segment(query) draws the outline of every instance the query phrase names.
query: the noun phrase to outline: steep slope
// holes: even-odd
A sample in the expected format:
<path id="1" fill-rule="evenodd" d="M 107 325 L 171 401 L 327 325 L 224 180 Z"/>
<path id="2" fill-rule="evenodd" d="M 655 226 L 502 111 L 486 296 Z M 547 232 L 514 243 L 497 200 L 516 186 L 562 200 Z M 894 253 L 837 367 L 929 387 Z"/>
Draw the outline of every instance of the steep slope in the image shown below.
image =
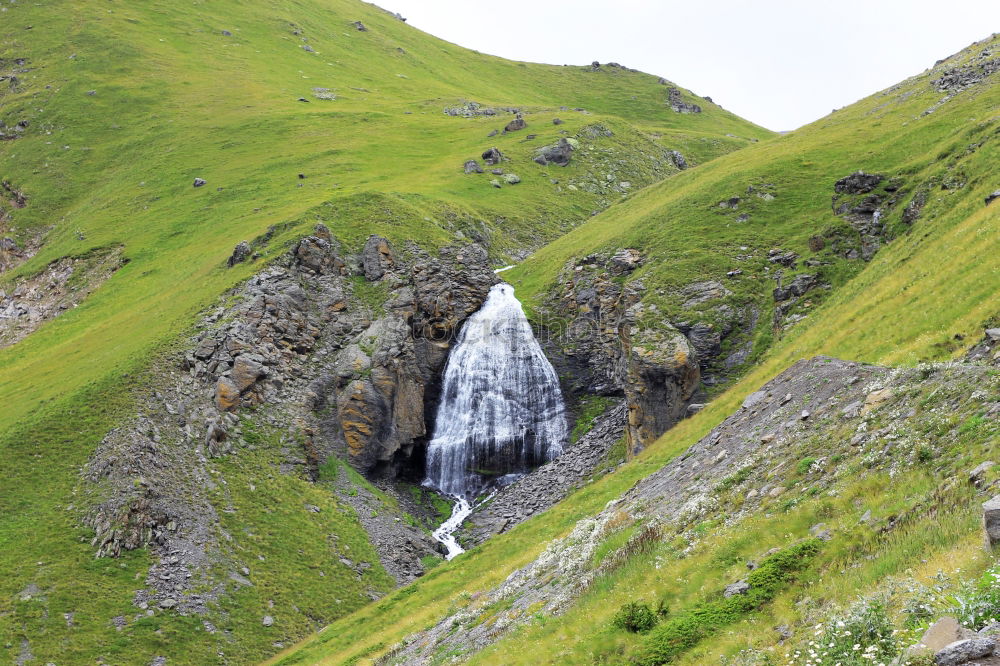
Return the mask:
<path id="1" fill-rule="evenodd" d="M 178 376 L 191 337 L 230 323 L 202 313 L 212 305 L 233 316 L 247 291 L 227 291 L 271 263 L 291 262 L 287 249 L 324 222 L 345 256 L 359 256 L 369 234 L 379 233 L 400 247 L 414 239 L 429 251 L 477 240 L 494 266 L 516 259 L 641 187 L 772 134 L 699 98 L 700 114 L 674 111 L 670 94 L 689 104 L 697 98 L 663 80 L 618 66 L 554 67 L 504 61 L 436 40 L 376 7 L 350 0 L 250 4 L 227 1 L 208 4 L 62 2 L 8 4 L 0 22 L 0 327 L 12 316 L 20 318 L 0 353 L 0 573 L 0 654 L 9 661 L 146 663 L 166 654 L 176 663 L 255 660 L 392 587 L 364 528 L 393 503 L 335 460 L 311 471 L 318 482 L 282 465 L 302 453 L 293 424 L 231 417 L 226 425 L 246 446 L 240 457 L 202 458 L 200 429 L 188 451 L 176 447 L 178 389 L 209 405 L 206 387 Z M 122 468 L 115 491 L 159 489 L 142 466 L 198 472 L 198 485 L 170 489 L 218 517 L 206 538 L 228 543 L 254 566 L 216 572 L 227 580 L 227 595 L 207 617 L 140 594 L 151 578 L 183 582 L 186 555 L 126 549 L 118 559 L 93 558 L 99 544 L 142 543 L 147 538 L 114 523 L 82 526 L 111 493 L 102 470 Z M 538 150 L 564 139 L 576 141 L 568 166 L 535 163 Z M 463 164 L 495 146 L 504 158 L 484 173 L 463 173 Z M 249 253 L 226 267 L 235 245 L 251 240 Z M 515 120 L 519 110 L 527 127 L 488 136 Z M 206 588 L 189 601 L 196 608 L 215 593 Z M 367 281 L 355 282 L 354 317 Z M 265 616 L 276 628 L 262 633 Z M 328 244 L 322 261 L 335 260 Z"/>
<path id="2" fill-rule="evenodd" d="M 859 406 L 807 402 L 812 393 L 829 391 L 808 364 L 782 378 L 802 381 L 792 398 L 810 414 L 783 412 L 774 423 L 764 418 L 781 405 L 783 385 L 757 389 L 801 358 L 824 354 L 884 365 L 953 358 L 979 339 L 1000 308 L 997 292 L 1000 211 L 988 198 L 996 188 L 998 104 L 994 38 L 972 46 L 922 74 L 780 139 L 719 160 L 645 192 L 541 250 L 519 267 L 511 279 L 532 294 L 537 313 L 551 306 L 559 274 L 569 261 L 599 250 L 640 249 L 650 259 L 632 274 L 646 282 L 642 300 L 662 311 L 661 326 L 683 314 L 681 288 L 706 277 L 722 282 L 733 295 L 772 313 L 774 282 L 762 279 L 773 246 L 818 260 L 832 289 L 807 307 L 809 314 L 773 341 L 769 324 L 756 333 L 760 365 L 692 418 L 682 421 L 616 472 L 595 479 L 555 507 L 478 547 L 424 579 L 331 626 L 275 663 L 337 663 L 415 654 L 485 663 L 615 663 L 632 656 L 653 663 L 805 663 L 816 623 L 832 621 L 861 595 L 888 594 L 885 614 L 866 606 L 867 618 L 909 632 L 893 639 L 894 650 L 916 640 L 932 618 L 947 608 L 962 576 L 980 572 L 990 563 L 981 553 L 980 502 L 996 489 L 993 475 L 969 485 L 965 473 L 997 453 L 995 369 L 927 365 L 901 372 L 873 369 L 890 380 L 857 388 L 848 377 L 833 395 L 865 394 Z M 707 501 L 693 503 L 679 520 L 653 521 L 642 503 L 615 519 L 613 504 L 600 516 L 616 528 L 596 531 L 594 518 L 633 487 L 687 451 L 698 457 L 704 478 L 690 487 Z M 736 613 L 718 604 L 725 586 L 746 575 L 744 560 L 761 558 L 768 547 L 789 548 L 822 521 L 834 537 L 820 554 Z M 836 182 L 858 170 L 900 178 L 899 197 L 881 190 L 887 223 L 869 262 L 844 256 L 861 245 L 861 234 L 831 208 Z M 654 608 L 664 600 L 686 641 L 660 631 L 647 638 L 612 627 L 610 618 L 624 603 L 643 602 Z M 774 185 L 773 199 L 752 198 L 751 219 L 736 223 L 737 209 L 717 206 L 761 184 Z M 746 420 L 748 441 L 724 455 L 717 446 L 722 420 Z M 841 255 L 808 249 L 808 239 L 840 226 Z M 716 617 L 725 608 L 725 621 L 713 625 L 683 624 L 695 616 Z M 921 191 L 926 193 L 918 217 L 905 211 Z M 577 562 L 589 533 L 595 558 Z M 560 576 L 559 561 L 567 561 L 584 571 Z M 744 271 L 733 280 L 725 275 L 737 265 Z M 787 421 L 790 438 L 773 431 Z M 767 452 L 772 441 L 791 448 Z M 901 611 L 928 606 L 914 617 Z M 741 265 L 735 254 L 754 254 Z"/>

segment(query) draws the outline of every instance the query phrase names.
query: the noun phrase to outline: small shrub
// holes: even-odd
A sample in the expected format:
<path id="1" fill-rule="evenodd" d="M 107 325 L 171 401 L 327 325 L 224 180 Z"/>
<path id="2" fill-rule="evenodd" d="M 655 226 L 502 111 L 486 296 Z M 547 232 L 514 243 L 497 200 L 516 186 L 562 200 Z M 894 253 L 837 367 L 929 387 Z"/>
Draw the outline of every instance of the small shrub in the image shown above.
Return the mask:
<path id="1" fill-rule="evenodd" d="M 647 604 L 636 602 L 630 602 L 623 605 L 615 614 L 612 619 L 613 626 L 634 633 L 639 633 L 648 631 L 654 627 L 658 621 L 657 614 L 653 612 Z"/>
<path id="2" fill-rule="evenodd" d="M 935 455 L 934 451 L 929 445 L 921 445 L 916 452 L 916 458 L 921 463 L 927 463 L 934 459 Z"/>
<path id="3" fill-rule="evenodd" d="M 803 475 L 807 474 L 812 466 L 816 461 L 816 457 L 806 457 L 799 461 L 797 466 L 797 470 L 798 474 Z"/>

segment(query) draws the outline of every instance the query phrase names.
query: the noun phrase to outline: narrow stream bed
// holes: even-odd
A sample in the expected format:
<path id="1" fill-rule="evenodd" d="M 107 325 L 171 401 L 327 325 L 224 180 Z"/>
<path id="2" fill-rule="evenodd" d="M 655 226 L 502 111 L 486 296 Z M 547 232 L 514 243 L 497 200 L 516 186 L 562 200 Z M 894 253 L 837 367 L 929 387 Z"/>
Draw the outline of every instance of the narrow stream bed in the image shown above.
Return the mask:
<path id="1" fill-rule="evenodd" d="M 443 544 L 447 548 L 446 560 L 450 560 L 465 551 L 455 538 L 454 533 L 471 513 L 473 509 L 472 505 L 464 498 L 458 497 L 453 507 L 451 516 L 432 533 L 433 538 Z"/>

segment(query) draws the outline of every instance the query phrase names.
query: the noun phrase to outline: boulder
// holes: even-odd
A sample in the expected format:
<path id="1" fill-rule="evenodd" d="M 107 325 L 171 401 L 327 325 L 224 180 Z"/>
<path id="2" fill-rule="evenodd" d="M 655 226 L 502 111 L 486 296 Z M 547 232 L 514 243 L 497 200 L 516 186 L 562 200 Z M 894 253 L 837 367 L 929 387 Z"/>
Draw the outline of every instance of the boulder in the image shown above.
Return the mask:
<path id="1" fill-rule="evenodd" d="M 996 199 L 1000 198 L 1000 189 L 999 189 L 992 192 L 986 196 L 984 200 L 986 205 L 991 204 Z"/>
<path id="2" fill-rule="evenodd" d="M 293 255 L 298 265 L 313 273 L 320 275 L 329 274 L 339 274 L 344 267 L 344 262 L 337 257 L 333 250 L 332 238 L 324 226 L 315 236 L 309 236 L 302 239 L 293 251 Z"/>
<path id="3" fill-rule="evenodd" d="M 993 654 L 997 645 L 996 641 L 991 638 L 973 638 L 954 642 L 946 646 L 935 654 L 934 659 L 936 666 L 958 666 L 979 658 L 987 657 Z"/>
<path id="4" fill-rule="evenodd" d="M 193 187 L 198 188 L 196 187 L 201 187 L 205 185 L 207 181 L 199 177 L 196 177 L 193 182 Z"/>
<path id="5" fill-rule="evenodd" d="M 238 391 L 242 394 L 248 390 L 262 377 L 266 376 L 267 370 L 262 364 L 248 356 L 240 356 L 235 360 L 231 375 L 232 381 Z"/>
<path id="6" fill-rule="evenodd" d="M 232 267 L 238 263 L 241 263 L 251 256 L 252 252 L 250 244 L 246 241 L 242 241 L 236 245 L 231 255 L 227 261 L 227 266 Z"/>
<path id="7" fill-rule="evenodd" d="M 976 485 L 981 484 L 985 476 L 987 471 L 996 464 L 992 461 L 985 461 L 970 471 L 969 476 L 970 482 Z"/>
<path id="8" fill-rule="evenodd" d="M 368 31 L 368 28 L 359 20 L 360 21 L 356 21 L 352 22 L 352 24 L 356 29 L 357 30 L 363 32 Z"/>
<path id="9" fill-rule="evenodd" d="M 562 138 L 555 144 L 541 149 L 539 153 L 534 159 L 537 163 L 544 165 L 551 163 L 561 166 L 565 166 L 569 164 L 574 148 L 571 142 L 565 138 Z"/>
<path id="10" fill-rule="evenodd" d="M 1000 541 L 1000 494 L 982 504 L 983 514 L 983 519 L 987 550 L 992 550 Z"/>
<path id="11" fill-rule="evenodd" d="M 486 165 L 490 166 L 498 164 L 502 161 L 503 157 L 502 153 L 495 147 L 491 147 L 482 153 L 481 157 L 485 161 Z"/>
<path id="12" fill-rule="evenodd" d="M 467 160 L 464 164 L 464 174 L 477 173 L 483 173 L 483 169 L 476 160 Z"/>
<path id="13" fill-rule="evenodd" d="M 504 132 L 510 132 L 522 130 L 526 127 L 526 123 L 521 114 L 517 114 L 504 128 Z"/>
<path id="14" fill-rule="evenodd" d="M 371 235 L 366 242 L 362 255 L 363 268 L 366 279 L 376 281 L 382 278 L 386 272 L 394 268 L 395 260 L 391 248 L 387 239 L 376 235 Z"/>
<path id="15" fill-rule="evenodd" d="M 723 298 L 733 293 L 719 282 L 714 280 L 709 280 L 692 283 L 684 287 L 680 292 L 687 298 L 682 305 L 683 308 L 690 308 L 708 301 Z"/>
<path id="16" fill-rule="evenodd" d="M 521 181 L 520 177 L 516 174 L 512 173 L 508 173 L 503 175 L 504 182 L 511 185 L 520 183 Z"/>
<path id="17" fill-rule="evenodd" d="M 216 407 L 221 411 L 233 411 L 238 407 L 240 398 L 240 392 L 233 380 L 227 377 L 221 377 L 217 380 L 215 398 Z"/>
<path id="18" fill-rule="evenodd" d="M 688 164 L 685 158 L 680 152 L 676 150 L 670 151 L 671 158 L 676 166 L 679 170 L 683 170 L 688 168 Z"/>
<path id="19" fill-rule="evenodd" d="M 740 580 L 727 586 L 723 593 L 726 598 L 738 595 L 746 594 L 749 590 L 750 586 L 746 580 Z"/>

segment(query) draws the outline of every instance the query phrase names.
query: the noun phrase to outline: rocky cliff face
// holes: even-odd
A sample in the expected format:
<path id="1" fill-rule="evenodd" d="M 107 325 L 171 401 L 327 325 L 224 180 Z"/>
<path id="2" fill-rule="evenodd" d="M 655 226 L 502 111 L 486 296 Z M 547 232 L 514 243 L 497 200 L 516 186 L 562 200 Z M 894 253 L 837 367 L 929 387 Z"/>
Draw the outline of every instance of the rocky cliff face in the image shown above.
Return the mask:
<path id="1" fill-rule="evenodd" d="M 367 475 L 392 475 L 410 463 L 423 470 L 419 447 L 425 442 L 437 401 L 438 381 L 452 339 L 462 322 L 480 306 L 496 278 L 481 247 L 446 248 L 435 258 L 413 244 L 399 252 L 383 238 L 371 237 L 360 254 L 346 253 L 322 224 L 281 258 L 247 281 L 203 320 L 187 352 L 162 360 L 158 392 L 145 401 L 139 416 L 107 435 L 84 473 L 84 488 L 92 506 L 82 521 L 93 528 L 97 556 L 117 556 L 126 550 L 149 546 L 158 558 L 136 603 L 201 613 L 226 587 L 214 575 L 221 567 L 239 569 L 219 540 L 217 510 L 206 491 L 221 482 L 210 469 L 212 457 L 235 456 L 252 444 L 245 429 L 247 423 L 289 432 L 280 472 L 315 479 L 321 466 L 334 454 Z M 344 503 L 354 506 L 386 569 L 402 584 L 423 573 L 420 559 L 437 551 L 430 536 L 387 513 L 377 498 L 340 473 L 334 485 Z M 252 259 L 255 246 L 266 239 L 238 245 L 228 265 Z M 205 592 L 191 595 L 192 585 Z"/>
<path id="2" fill-rule="evenodd" d="M 700 372 L 697 357 L 688 339 L 666 320 L 656 327 L 643 326 L 639 316 L 642 312 L 640 301 L 644 287 L 640 281 L 624 282 L 624 278 L 641 265 L 644 258 L 636 250 L 626 249 L 611 255 L 594 254 L 568 264 L 561 275 L 562 290 L 548 305 L 555 335 L 550 344 L 565 359 L 564 363 L 576 376 L 572 378 L 573 388 L 582 392 L 625 395 L 628 412 L 626 435 L 631 449 L 638 449 L 648 444 L 685 415 L 688 404 L 699 384 Z"/>

